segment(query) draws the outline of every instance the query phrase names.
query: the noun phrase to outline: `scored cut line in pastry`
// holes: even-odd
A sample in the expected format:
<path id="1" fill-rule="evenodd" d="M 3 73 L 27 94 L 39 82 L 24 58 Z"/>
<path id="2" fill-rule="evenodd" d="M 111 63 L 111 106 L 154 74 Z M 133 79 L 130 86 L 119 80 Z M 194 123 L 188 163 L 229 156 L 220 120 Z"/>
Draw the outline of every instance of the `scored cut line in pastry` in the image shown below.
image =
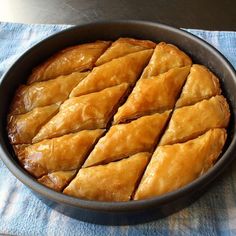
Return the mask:
<path id="1" fill-rule="evenodd" d="M 197 138 L 184 143 L 162 146 L 157 147 L 145 172 L 134 196 L 134 200 L 138 200 L 145 199 L 161 195 L 179 189 L 197 178 L 206 172 L 210 168 L 211 168 L 219 156 L 226 140 L 226 129 L 212 129 L 201 136 Z"/>
<path id="2" fill-rule="evenodd" d="M 76 174 L 76 170 L 71 170 L 73 171 L 59 171 L 50 173 L 41 177 L 38 181 L 39 182 L 48 187 L 56 191 L 60 192 L 68 185 L 75 175 Z"/>
<path id="3" fill-rule="evenodd" d="M 142 174 L 148 162 L 151 153 L 138 153 L 126 159 L 115 162 L 110 163 L 106 165 L 101 165 L 93 167 L 84 168 L 80 169 L 76 177 L 72 181 L 65 189 L 63 192 L 68 195 L 74 196 L 85 199 L 104 201 L 126 201 L 130 200 L 135 187 L 137 182 Z"/>
<path id="4" fill-rule="evenodd" d="M 188 66 L 192 64 L 192 60 L 182 51 L 174 45 L 165 43 L 166 42 L 160 42 L 156 47 L 149 63 L 147 66 L 144 70 L 141 77 L 142 79 L 147 78 L 151 76 L 156 76 L 163 73 L 167 72 L 170 69 L 177 67 L 181 67 Z"/>
<path id="5" fill-rule="evenodd" d="M 42 127 L 38 133 L 33 139 L 33 144 L 47 138 L 51 138 L 60 136 L 69 133 L 87 129 L 92 129 L 105 128 L 112 115 L 114 110 L 128 90 L 129 86 L 127 83 L 124 83 L 119 85 L 105 89 L 99 92 L 86 95 L 78 97 L 74 97 L 67 100 L 62 104 L 60 108 L 58 113 L 46 124 Z"/>
<path id="6" fill-rule="evenodd" d="M 167 72 L 160 75 L 147 78 L 148 79 L 139 80 L 125 103 L 120 107 L 114 117 L 114 124 L 120 123 L 137 118 L 141 116 L 156 112 L 163 112 L 173 108 L 183 85 L 187 77 L 190 70 L 190 66 L 184 67 L 171 69 Z"/>
<path id="7" fill-rule="evenodd" d="M 97 66 L 99 66 L 112 60 L 113 59 L 124 56 L 128 54 L 140 51 L 147 49 L 150 49 L 155 48 L 156 44 L 154 42 L 147 40 L 140 40 L 129 38 L 119 38 L 119 39 L 112 43 L 110 47 L 99 57 L 95 64 Z"/>
<path id="8" fill-rule="evenodd" d="M 156 143 L 157 143 L 170 114 L 170 111 L 166 111 L 165 113 L 159 114 L 157 113 L 153 115 L 147 116 L 142 117 L 136 120 L 126 124 L 122 124 L 116 125 L 111 127 L 107 133 L 98 142 L 84 163 L 83 167 L 86 167 L 103 163 L 109 163 L 107 162 L 118 160 L 134 154 L 140 152 L 151 152 L 155 147 Z"/>
<path id="9" fill-rule="evenodd" d="M 111 43 L 108 41 L 95 41 L 97 42 L 83 44 L 67 48 L 59 52 L 51 57 L 46 61 L 34 69 L 28 80 L 28 84 L 38 81 L 43 81 L 51 79 L 63 75 L 67 75 L 71 73 L 76 71 L 80 72 L 85 71 L 91 69 L 98 58 L 108 47 Z"/>
<path id="10" fill-rule="evenodd" d="M 88 151 L 92 148 L 93 145 L 104 132 L 104 130 L 99 129 L 95 130 L 86 130 L 75 133 L 62 136 L 57 138 L 47 139 L 32 145 L 16 149 L 16 151 L 21 162 L 25 169 L 33 175 L 38 178 L 48 173 L 57 171 L 74 170 L 80 167 L 81 164 L 83 163 Z"/>
<path id="11" fill-rule="evenodd" d="M 8 136 L 12 144 L 27 144 L 31 143 L 33 138 L 37 133 L 42 126 L 52 117 L 57 113 L 59 108 L 59 104 L 54 104 L 52 105 L 43 107 L 35 108 L 31 111 L 27 113 L 18 115 L 10 115 L 8 118 L 8 123 L 7 128 L 8 132 Z"/>
<path id="12" fill-rule="evenodd" d="M 179 108 L 174 111 L 168 126 L 160 142 L 160 145 L 172 144 L 189 140 L 195 138 L 210 129 L 215 128 L 225 128 L 228 126 L 230 115 L 229 107 L 226 99 L 222 96 L 216 95 L 218 96 L 213 97 L 208 100 L 204 100 L 197 103 L 195 105 Z"/>
<path id="13" fill-rule="evenodd" d="M 132 53 L 122 57 L 115 59 L 100 66 L 94 68 L 91 73 L 72 90 L 70 97 L 80 96 L 86 94 L 99 91 L 106 88 L 114 86 L 120 84 L 124 82 L 128 83 L 131 85 L 133 85 L 139 77 L 143 69 L 148 62 L 153 52 L 153 49 L 144 50 L 139 52 Z"/>
<path id="14" fill-rule="evenodd" d="M 31 110 L 36 107 L 40 107 L 50 105 L 58 102 L 62 102 L 66 100 L 74 87 L 83 79 L 88 75 L 88 72 L 81 73 L 79 72 L 75 72 L 71 74 L 64 76 L 60 76 L 54 79 L 48 81 L 36 82 L 29 85 L 24 85 L 20 86 L 16 93 L 15 97 L 14 97 L 11 109 L 11 114 L 18 114 L 25 113 Z"/>
<path id="15" fill-rule="evenodd" d="M 221 91 L 220 87 L 219 80 L 215 75 L 204 66 L 195 64 L 191 67 L 190 73 L 182 91 L 181 95 L 176 104 L 176 108 L 184 106 L 191 105 L 204 99 L 207 99 L 213 96 L 220 95 Z"/>

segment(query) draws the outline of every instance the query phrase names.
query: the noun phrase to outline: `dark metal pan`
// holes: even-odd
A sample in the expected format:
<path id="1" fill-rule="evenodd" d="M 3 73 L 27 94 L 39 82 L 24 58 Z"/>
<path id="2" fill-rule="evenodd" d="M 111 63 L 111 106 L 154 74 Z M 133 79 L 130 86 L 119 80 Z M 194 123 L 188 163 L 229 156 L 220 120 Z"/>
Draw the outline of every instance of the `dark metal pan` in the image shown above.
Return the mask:
<path id="1" fill-rule="evenodd" d="M 54 35 L 42 41 L 31 48 L 19 58 L 3 77 L 0 86 L 0 93 L 1 97 L 0 102 L 0 155 L 3 161 L 12 173 L 22 182 L 27 186 L 32 189 L 34 193 L 48 205 L 65 214 L 83 221 L 101 224 L 133 224 L 163 217 L 175 212 L 191 203 L 197 198 L 206 190 L 206 186 L 218 176 L 234 158 L 236 142 L 235 132 L 236 100 L 236 75 L 234 69 L 226 59 L 218 51 L 208 44 L 200 39 L 184 31 L 161 24 L 141 21 L 114 21 L 110 22 L 101 22 L 83 25 L 79 25 L 68 29 Z M 10 102 L 11 102 L 14 92 L 19 85 L 25 82 L 31 71 L 34 67 L 56 52 L 66 47 L 81 43 L 97 40 L 114 40 L 121 36 L 152 40 L 156 42 L 163 41 L 174 44 L 187 53 L 192 58 L 194 63 L 199 63 L 205 65 L 215 73 L 220 79 L 222 89 L 224 94 L 228 100 L 231 110 L 231 119 L 228 131 L 228 139 L 221 157 L 214 166 L 205 174 L 196 180 L 184 187 L 178 190 L 159 197 L 146 200 L 126 202 L 103 202 L 83 200 L 65 195 L 54 191 L 40 184 L 21 167 L 18 162 L 8 141 L 6 130 L 6 119 Z"/>

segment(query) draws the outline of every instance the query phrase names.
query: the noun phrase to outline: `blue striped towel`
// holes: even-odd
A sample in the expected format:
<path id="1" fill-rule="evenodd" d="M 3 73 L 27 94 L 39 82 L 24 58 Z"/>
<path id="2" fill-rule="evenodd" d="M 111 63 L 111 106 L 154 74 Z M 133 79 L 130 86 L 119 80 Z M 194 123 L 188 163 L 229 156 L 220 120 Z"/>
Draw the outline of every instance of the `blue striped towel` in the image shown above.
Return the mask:
<path id="1" fill-rule="evenodd" d="M 12 175 L 0 160 L 0 234 L 23 235 L 35 236 L 40 235 L 47 235 L 51 236 L 56 235 L 97 235 L 101 236 L 108 235 L 208 235 L 236 235 L 236 161 L 212 184 L 207 192 L 197 201 L 187 208 L 166 218 L 148 223 L 131 226 L 102 226 L 81 222 L 63 215 L 45 205 L 32 194 L 30 190 L 26 187 Z M 19 56 L 27 49 L 42 39 L 52 34 L 71 26 L 65 25 L 30 25 L 6 23 L 0 23 L 0 77 Z M 188 31 L 202 38 L 220 50 L 236 68 L 236 32 L 227 32 L 209 31 L 186 29 Z"/>

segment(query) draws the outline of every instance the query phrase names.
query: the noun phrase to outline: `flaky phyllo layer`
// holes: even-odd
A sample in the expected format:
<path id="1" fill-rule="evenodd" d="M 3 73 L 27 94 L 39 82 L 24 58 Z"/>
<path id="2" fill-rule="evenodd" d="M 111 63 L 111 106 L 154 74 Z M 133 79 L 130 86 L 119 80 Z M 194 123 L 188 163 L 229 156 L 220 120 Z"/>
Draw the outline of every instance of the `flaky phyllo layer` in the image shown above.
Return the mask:
<path id="1" fill-rule="evenodd" d="M 66 194 L 84 199 L 107 201 L 124 201 L 144 199 L 161 195 L 176 190 L 189 183 L 203 174 L 214 165 L 222 150 L 227 136 L 226 130 L 230 117 L 229 107 L 227 101 L 221 94 L 220 83 L 218 78 L 204 66 L 193 64 L 190 58 L 182 51 L 173 45 L 162 42 L 157 44 L 147 40 L 140 40 L 128 38 L 121 38 L 113 42 L 98 41 L 67 48 L 57 53 L 33 70 L 26 85 L 21 85 L 16 92 L 9 111 L 7 128 L 9 139 L 22 166 L 41 183 L 48 187 Z"/>

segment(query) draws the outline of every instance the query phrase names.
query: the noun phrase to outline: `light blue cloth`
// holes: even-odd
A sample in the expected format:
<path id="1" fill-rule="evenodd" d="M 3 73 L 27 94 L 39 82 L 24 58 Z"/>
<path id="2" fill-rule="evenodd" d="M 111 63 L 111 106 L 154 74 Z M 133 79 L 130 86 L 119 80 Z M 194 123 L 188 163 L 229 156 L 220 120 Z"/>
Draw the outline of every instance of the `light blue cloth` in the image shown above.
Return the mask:
<path id="1" fill-rule="evenodd" d="M 81 222 L 63 215 L 45 205 L 32 194 L 30 190 L 26 187 L 12 175 L 0 160 L 0 234 L 27 235 L 31 236 L 44 235 L 69 235 L 97 235 L 101 236 L 110 235 L 201 235 L 232 235 L 236 234 L 236 161 L 211 185 L 206 193 L 197 201 L 187 208 L 166 218 L 148 223 L 131 226 L 102 226 Z M 62 29 L 69 27 L 64 25 L 31 25 L 4 23 L 0 23 L 0 75 L 28 48 L 42 39 Z M 220 50 L 231 62 L 236 69 L 236 32 L 223 32 L 195 30 L 186 30 L 202 38 Z"/>

